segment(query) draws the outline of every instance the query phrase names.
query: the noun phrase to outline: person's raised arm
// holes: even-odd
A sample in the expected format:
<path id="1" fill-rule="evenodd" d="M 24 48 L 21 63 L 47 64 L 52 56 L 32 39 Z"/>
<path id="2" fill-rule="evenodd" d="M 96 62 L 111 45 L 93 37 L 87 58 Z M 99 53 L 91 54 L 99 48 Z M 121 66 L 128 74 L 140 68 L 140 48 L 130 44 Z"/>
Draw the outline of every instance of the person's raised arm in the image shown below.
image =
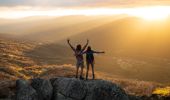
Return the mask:
<path id="1" fill-rule="evenodd" d="M 83 52 L 85 50 L 88 45 L 89 41 L 87 38 L 87 42 L 84 46 L 82 50 Z"/>
<path id="2" fill-rule="evenodd" d="M 71 39 L 67 39 L 67 42 L 73 51 L 75 51 L 75 48 L 71 45 L 70 40 Z"/>
<path id="3" fill-rule="evenodd" d="M 99 53 L 97 54 L 102 53 L 106 53 L 103 51 L 101 52 L 97 51 L 93 51 L 93 53 Z"/>

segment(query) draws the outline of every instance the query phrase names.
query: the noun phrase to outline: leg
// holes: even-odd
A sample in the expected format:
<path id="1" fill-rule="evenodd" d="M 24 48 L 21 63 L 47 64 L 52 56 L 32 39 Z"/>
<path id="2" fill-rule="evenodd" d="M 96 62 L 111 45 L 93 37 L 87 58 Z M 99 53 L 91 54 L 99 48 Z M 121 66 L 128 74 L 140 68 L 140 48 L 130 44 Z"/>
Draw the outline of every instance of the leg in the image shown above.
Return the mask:
<path id="1" fill-rule="evenodd" d="M 93 78 L 94 80 L 95 78 L 94 67 L 94 63 L 91 63 L 92 70 Z"/>
<path id="2" fill-rule="evenodd" d="M 80 66 L 81 68 L 81 72 L 80 79 L 84 79 L 83 76 L 84 63 L 83 61 Z"/>
<path id="3" fill-rule="evenodd" d="M 79 66 L 77 64 L 76 69 L 76 78 L 78 78 L 78 76 Z"/>
<path id="4" fill-rule="evenodd" d="M 83 69 L 84 69 L 81 65 L 81 73 L 80 78 L 83 79 Z"/>
<path id="5" fill-rule="evenodd" d="M 86 81 L 88 79 L 88 75 L 89 67 L 89 63 L 87 61 L 87 65 L 86 74 Z"/>

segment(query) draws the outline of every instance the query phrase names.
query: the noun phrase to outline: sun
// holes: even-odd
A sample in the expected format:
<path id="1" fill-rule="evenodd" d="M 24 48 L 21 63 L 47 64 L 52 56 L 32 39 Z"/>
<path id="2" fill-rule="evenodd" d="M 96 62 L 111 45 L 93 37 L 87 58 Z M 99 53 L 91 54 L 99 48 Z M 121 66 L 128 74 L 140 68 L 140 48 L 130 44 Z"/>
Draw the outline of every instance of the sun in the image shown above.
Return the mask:
<path id="1" fill-rule="evenodd" d="M 159 14 L 161 15 L 157 14 L 154 14 L 150 15 L 140 15 L 140 17 L 144 18 L 142 19 L 151 20 L 160 20 L 165 19 L 169 16 L 167 15 L 163 15 Z"/>
<path id="2" fill-rule="evenodd" d="M 137 15 L 135 16 L 140 17 L 146 20 L 159 20 L 166 19 L 169 15 L 165 13 L 159 12 L 160 13 L 156 12 L 155 13 L 153 12 L 149 12 L 145 11 L 147 12 L 142 12 L 139 14 L 137 13 L 133 15 Z"/>
<path id="3" fill-rule="evenodd" d="M 162 20 L 167 18 L 170 14 L 170 7 L 166 6 L 157 6 L 155 7 L 149 7 L 137 8 L 130 11 L 129 14 L 135 16 L 140 17 L 146 20 Z"/>

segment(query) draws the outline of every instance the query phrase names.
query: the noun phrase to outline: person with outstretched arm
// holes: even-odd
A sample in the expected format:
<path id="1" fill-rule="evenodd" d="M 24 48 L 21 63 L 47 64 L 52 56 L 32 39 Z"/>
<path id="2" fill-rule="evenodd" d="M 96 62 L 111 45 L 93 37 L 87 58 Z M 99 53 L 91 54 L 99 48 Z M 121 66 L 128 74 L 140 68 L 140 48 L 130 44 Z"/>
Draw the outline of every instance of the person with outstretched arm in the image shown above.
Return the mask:
<path id="1" fill-rule="evenodd" d="M 94 57 L 94 53 L 98 53 L 96 54 L 102 53 L 106 53 L 104 51 L 100 52 L 92 50 L 90 46 L 89 46 L 85 52 L 82 53 L 85 54 L 86 54 L 86 62 L 87 66 L 86 75 L 86 81 L 88 78 L 89 67 L 91 64 L 92 70 L 93 79 L 95 79 L 94 66 L 94 62 L 95 64 L 94 59 L 95 61 Z"/>
<path id="2" fill-rule="evenodd" d="M 76 78 L 78 78 L 79 66 L 81 68 L 80 79 L 85 79 L 83 78 L 83 74 L 84 64 L 83 53 L 85 50 L 89 42 L 89 40 L 87 40 L 87 42 L 83 47 L 82 49 L 82 47 L 79 43 L 76 47 L 76 48 L 72 46 L 69 39 L 67 41 L 69 45 L 73 51 L 76 58 L 76 62 L 77 60 L 76 65 Z"/>

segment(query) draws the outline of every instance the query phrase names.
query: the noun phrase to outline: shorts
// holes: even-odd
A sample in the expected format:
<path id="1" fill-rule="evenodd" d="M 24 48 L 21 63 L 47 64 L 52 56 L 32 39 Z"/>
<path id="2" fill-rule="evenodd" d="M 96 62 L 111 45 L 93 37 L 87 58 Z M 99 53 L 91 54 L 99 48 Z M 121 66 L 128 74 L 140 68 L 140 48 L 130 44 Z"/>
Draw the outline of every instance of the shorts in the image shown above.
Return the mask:
<path id="1" fill-rule="evenodd" d="M 84 68 L 84 61 L 77 61 L 76 67 L 79 68 L 79 67 Z"/>
<path id="2" fill-rule="evenodd" d="M 89 64 L 95 64 L 94 60 L 90 60 L 86 59 L 86 63 Z"/>

